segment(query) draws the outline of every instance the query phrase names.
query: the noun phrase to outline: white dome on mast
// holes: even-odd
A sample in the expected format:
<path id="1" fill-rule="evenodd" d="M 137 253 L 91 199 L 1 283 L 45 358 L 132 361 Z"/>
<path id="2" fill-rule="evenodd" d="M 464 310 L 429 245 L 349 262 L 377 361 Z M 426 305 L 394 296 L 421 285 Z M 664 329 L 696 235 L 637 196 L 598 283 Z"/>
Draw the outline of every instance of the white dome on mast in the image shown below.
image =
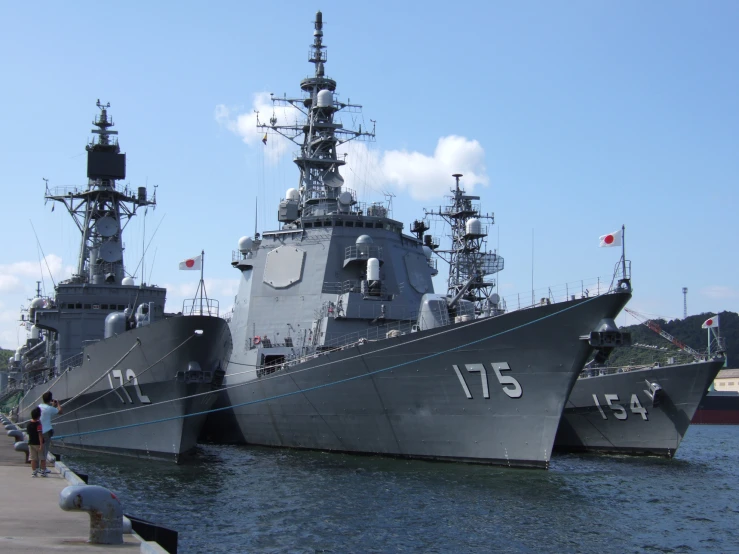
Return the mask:
<path id="1" fill-rule="evenodd" d="M 319 91 L 317 95 L 317 105 L 322 108 L 329 107 L 333 106 L 333 95 L 331 91 L 323 89 Z"/>
<path id="2" fill-rule="evenodd" d="M 253 246 L 253 239 L 247 236 L 239 238 L 238 245 L 238 249 L 240 253 L 244 254 L 251 251 Z M 291 189 L 294 190 L 296 189 Z"/>

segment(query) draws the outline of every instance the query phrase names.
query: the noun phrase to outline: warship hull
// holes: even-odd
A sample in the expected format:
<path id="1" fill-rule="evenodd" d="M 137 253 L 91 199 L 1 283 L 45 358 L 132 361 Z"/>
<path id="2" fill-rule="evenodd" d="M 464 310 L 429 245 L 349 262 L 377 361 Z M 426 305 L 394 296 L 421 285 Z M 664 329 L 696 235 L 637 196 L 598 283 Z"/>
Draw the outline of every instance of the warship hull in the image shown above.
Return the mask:
<path id="1" fill-rule="evenodd" d="M 672 457 L 679 446 L 709 386 L 724 363 L 723 359 L 643 369 L 578 379 L 567 402 L 555 441 L 555 451 L 591 451 L 596 452 L 652 455 Z M 649 383 L 655 383 L 661 387 L 657 402 L 652 401 Z"/>
<path id="2" fill-rule="evenodd" d="M 368 341 L 316 356 L 297 365 L 259 376 L 251 367 L 261 348 L 253 348 L 238 353 L 235 348 L 222 400 L 233 408 L 231 413 L 215 414 L 208 427 L 212 438 L 221 442 L 243 441 L 249 444 L 529 467 L 547 468 L 565 400 L 593 348 L 583 338 L 604 318 L 615 318 L 630 297 L 629 293 L 615 293 L 592 298 L 569 301 L 375 341 Z M 249 330 L 232 321 L 233 341 L 242 343 Z M 235 417 L 240 435 L 227 427 Z M 217 436 L 218 429 L 229 429 L 226 435 Z"/>
<path id="3" fill-rule="evenodd" d="M 739 425 L 739 393 L 733 392 L 719 392 L 711 391 L 702 400 L 692 420 L 692 424 L 731 425 Z"/>
<path id="4" fill-rule="evenodd" d="M 209 410 L 216 399 L 219 385 L 231 351 L 230 331 L 224 319 L 206 316 L 177 316 L 168 318 L 89 345 L 82 351 L 82 365 L 68 370 L 63 367 L 61 377 L 36 385 L 27 392 L 20 404 L 20 418 L 28 419 L 32 408 L 39 404 L 43 393 L 50 390 L 63 407 L 64 412 L 53 420 L 54 432 L 53 449 L 69 448 L 175 461 L 194 448 L 207 415 L 192 415 Z"/>

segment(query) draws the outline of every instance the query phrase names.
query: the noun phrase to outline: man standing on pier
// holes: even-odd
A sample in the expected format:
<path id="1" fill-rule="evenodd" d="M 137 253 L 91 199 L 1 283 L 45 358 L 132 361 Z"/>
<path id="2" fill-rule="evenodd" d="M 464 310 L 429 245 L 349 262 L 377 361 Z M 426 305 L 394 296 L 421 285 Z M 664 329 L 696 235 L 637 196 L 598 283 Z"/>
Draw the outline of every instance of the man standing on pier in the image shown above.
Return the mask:
<path id="1" fill-rule="evenodd" d="M 42 397 L 42 402 L 39 406 L 41 413 L 40 419 L 43 431 L 43 445 L 41 461 L 41 474 L 45 475 L 51 472 L 46 467 L 50 444 L 53 433 L 53 427 L 51 421 L 52 417 L 62 413 L 62 409 L 58 401 L 52 399 L 52 395 L 51 391 L 46 391 Z"/>

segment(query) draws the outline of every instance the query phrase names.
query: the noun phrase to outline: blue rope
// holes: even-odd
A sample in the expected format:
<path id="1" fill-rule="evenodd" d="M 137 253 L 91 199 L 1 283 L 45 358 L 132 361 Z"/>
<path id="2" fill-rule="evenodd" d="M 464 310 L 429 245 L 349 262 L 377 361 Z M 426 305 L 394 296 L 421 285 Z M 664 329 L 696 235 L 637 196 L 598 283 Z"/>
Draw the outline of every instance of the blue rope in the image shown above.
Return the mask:
<path id="1" fill-rule="evenodd" d="M 598 298 L 597 296 L 589 299 L 582 303 L 565 308 L 559 311 L 503 331 L 496 334 L 419 358 L 363 374 L 311 387 L 266 398 L 249 401 L 190 414 L 181 415 L 149 421 L 108 428 L 51 437 L 53 441 L 67 438 L 113 431 L 198 416 L 279 399 L 298 394 L 305 393 L 367 377 L 402 367 L 414 363 L 426 360 L 488 340 L 539 322 L 572 309 Z M 214 391 L 215 395 L 220 391 Z"/>

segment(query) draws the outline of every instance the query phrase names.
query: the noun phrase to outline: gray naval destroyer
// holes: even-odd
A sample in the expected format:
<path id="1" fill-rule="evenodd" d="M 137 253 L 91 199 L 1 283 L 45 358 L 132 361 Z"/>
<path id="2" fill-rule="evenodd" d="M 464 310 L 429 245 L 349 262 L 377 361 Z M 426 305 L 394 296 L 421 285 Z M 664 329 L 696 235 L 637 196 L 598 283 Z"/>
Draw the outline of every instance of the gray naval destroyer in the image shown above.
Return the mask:
<path id="1" fill-rule="evenodd" d="M 230 354 L 231 342 L 227 322 L 218 316 L 217 300 L 187 301 L 183 311 L 192 315 L 164 313 L 166 289 L 149 285 L 135 286 L 133 279 L 125 274 L 123 256 L 123 229 L 139 208 L 155 207 L 156 201 L 143 186 L 134 191 L 115 182 L 125 178 L 125 154 L 121 152 L 106 108 L 98 101 L 101 113 L 94 122 L 97 141 L 87 146 L 87 187 L 46 188 L 45 199 L 64 205 L 81 231 L 81 244 L 76 274 L 56 286 L 53 298 L 38 296 L 31 301 L 27 321 L 31 336 L 10 362 L 26 393 L 19 404 L 20 420 L 28 419 L 31 411 L 48 389 L 63 406 L 63 413 L 54 419 L 54 445 L 176 461 L 194 447 L 206 416 L 186 417 L 212 408 Z"/>
<path id="2" fill-rule="evenodd" d="M 290 105 L 303 114 L 302 123 L 282 125 L 274 118 L 258 127 L 290 139 L 301 148 L 295 160 L 300 172 L 297 188 L 290 188 L 278 208 L 280 228 L 240 239 L 232 264 L 242 275 L 230 325 L 234 346 L 224 383 L 224 404 L 233 408 L 214 417 L 208 428 L 211 439 L 258 445 L 547 468 L 564 402 L 592 350 L 616 340 L 612 333 L 597 330 L 617 315 L 631 296 L 628 282 L 607 294 L 503 313 L 492 276 L 504 266 L 496 252 L 485 251 L 486 229 L 474 197 L 466 194 L 457 180 L 449 205 L 432 214 L 451 221 L 453 246 L 444 256 L 451 265 L 448 294 L 434 294 L 432 277 L 436 272 L 436 243 L 424 222 L 414 224 L 415 236 L 403 233 L 403 224 L 391 218 L 386 205 L 362 203 L 339 175 L 344 159 L 337 155 L 337 146 L 352 139 L 374 137 L 374 131 L 344 128 L 336 114 L 361 108 L 336 98 L 336 81 L 325 75 L 322 15 L 317 13 L 310 58 L 316 72 L 301 81 L 301 98 L 272 98 L 277 105 Z"/>
<path id="3" fill-rule="evenodd" d="M 648 327 L 691 355 L 695 361 L 677 364 L 656 362 L 649 365 L 618 367 L 606 367 L 603 359 L 590 362 L 582 371 L 568 399 L 555 440 L 555 450 L 561 452 L 593 452 L 661 456 L 670 458 L 674 456 L 699 406 L 714 379 L 725 363 L 723 342 L 718 336 L 712 353 L 710 341 L 707 353 L 701 353 L 680 342 L 660 328 L 654 321 L 642 320 Z M 635 311 L 627 309 L 633 315 L 640 317 Z"/>

